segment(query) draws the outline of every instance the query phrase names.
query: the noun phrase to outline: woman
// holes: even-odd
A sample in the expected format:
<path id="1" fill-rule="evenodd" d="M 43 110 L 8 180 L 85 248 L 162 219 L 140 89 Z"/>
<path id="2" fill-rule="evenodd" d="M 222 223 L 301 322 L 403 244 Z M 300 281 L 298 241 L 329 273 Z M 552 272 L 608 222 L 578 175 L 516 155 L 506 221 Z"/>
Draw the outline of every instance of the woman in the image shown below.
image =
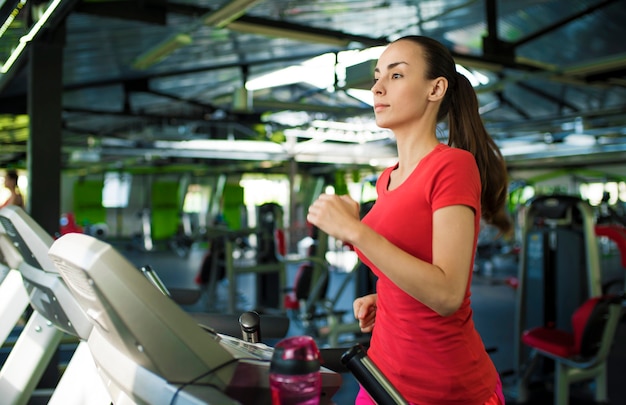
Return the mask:
<path id="1" fill-rule="evenodd" d="M 8 170 L 4 178 L 4 185 L 10 192 L 10 196 L 0 206 L 0 208 L 10 205 L 15 205 L 19 206 L 23 208 L 24 204 L 23 198 L 17 185 L 18 181 L 18 173 L 14 170 Z"/>
<path id="2" fill-rule="evenodd" d="M 377 293 L 354 300 L 354 313 L 363 332 L 373 332 L 368 354 L 409 402 L 417 404 L 497 404 L 504 403 L 498 374 L 474 326 L 470 304 L 470 283 L 481 218 L 505 232 L 509 232 L 510 222 L 504 210 L 507 191 L 507 172 L 502 156 L 481 122 L 476 95 L 468 80 L 456 71 L 453 59 L 448 50 L 435 40 L 419 36 L 409 36 L 395 41 L 388 46 L 378 61 L 372 90 L 375 102 L 374 109 L 377 125 L 393 130 L 397 143 L 398 163 L 382 172 L 377 183 L 378 199 L 366 217 L 360 222 L 358 204 L 348 196 L 322 195 L 309 207 L 308 220 L 330 235 L 354 246 L 360 257 L 378 276 Z M 436 124 L 447 117 L 449 124 L 448 146 L 438 142 Z M 356 399 L 356 404 L 373 404 L 362 388 Z"/>

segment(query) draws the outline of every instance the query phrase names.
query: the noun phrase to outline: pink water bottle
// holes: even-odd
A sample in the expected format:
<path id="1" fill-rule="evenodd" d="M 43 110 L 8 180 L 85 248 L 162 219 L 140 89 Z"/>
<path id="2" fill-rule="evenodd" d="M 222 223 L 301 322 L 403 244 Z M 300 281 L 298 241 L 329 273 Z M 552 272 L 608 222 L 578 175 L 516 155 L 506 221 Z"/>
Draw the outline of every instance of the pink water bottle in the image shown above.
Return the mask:
<path id="1" fill-rule="evenodd" d="M 293 336 L 281 340 L 275 346 L 270 368 L 270 386 L 273 405 L 318 405 L 320 401 L 321 389 L 320 358 L 319 350 L 314 340 L 308 336 Z"/>

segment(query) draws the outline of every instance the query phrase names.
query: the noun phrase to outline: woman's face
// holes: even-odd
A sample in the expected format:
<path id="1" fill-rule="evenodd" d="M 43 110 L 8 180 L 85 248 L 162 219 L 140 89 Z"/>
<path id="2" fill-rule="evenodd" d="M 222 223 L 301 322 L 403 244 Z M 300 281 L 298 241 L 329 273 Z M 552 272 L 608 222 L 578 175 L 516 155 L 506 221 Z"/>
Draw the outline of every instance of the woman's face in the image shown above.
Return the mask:
<path id="1" fill-rule="evenodd" d="M 375 71 L 375 83 L 371 90 L 374 96 L 374 111 L 377 125 L 381 127 L 396 130 L 403 126 L 413 124 L 422 117 L 428 103 L 428 97 L 432 90 L 432 80 L 425 80 L 426 67 L 421 46 L 408 40 L 402 40 L 389 45 L 379 59 Z"/>

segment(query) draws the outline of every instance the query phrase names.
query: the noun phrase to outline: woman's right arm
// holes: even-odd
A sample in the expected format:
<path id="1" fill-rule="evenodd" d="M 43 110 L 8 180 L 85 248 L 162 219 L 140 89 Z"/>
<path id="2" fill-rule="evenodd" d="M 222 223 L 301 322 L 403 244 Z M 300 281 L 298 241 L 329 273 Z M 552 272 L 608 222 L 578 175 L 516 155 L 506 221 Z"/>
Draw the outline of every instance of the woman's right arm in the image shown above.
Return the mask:
<path id="1" fill-rule="evenodd" d="M 377 294 L 371 294 L 355 299 L 353 303 L 353 309 L 355 318 L 359 320 L 359 325 L 362 332 L 371 332 L 374 327 L 377 307 L 376 305 L 377 299 Z"/>

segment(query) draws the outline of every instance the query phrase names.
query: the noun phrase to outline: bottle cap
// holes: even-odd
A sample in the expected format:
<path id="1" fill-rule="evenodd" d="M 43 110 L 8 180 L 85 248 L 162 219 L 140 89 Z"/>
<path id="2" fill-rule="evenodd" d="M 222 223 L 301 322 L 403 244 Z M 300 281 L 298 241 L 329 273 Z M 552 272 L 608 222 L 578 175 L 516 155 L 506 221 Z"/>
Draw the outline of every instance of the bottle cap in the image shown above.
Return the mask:
<path id="1" fill-rule="evenodd" d="M 319 350 L 313 338 L 306 336 L 293 336 L 281 340 L 275 345 L 270 367 L 270 373 L 284 374 L 289 375 L 299 375 L 308 374 L 319 370 L 320 366 L 320 355 Z"/>

